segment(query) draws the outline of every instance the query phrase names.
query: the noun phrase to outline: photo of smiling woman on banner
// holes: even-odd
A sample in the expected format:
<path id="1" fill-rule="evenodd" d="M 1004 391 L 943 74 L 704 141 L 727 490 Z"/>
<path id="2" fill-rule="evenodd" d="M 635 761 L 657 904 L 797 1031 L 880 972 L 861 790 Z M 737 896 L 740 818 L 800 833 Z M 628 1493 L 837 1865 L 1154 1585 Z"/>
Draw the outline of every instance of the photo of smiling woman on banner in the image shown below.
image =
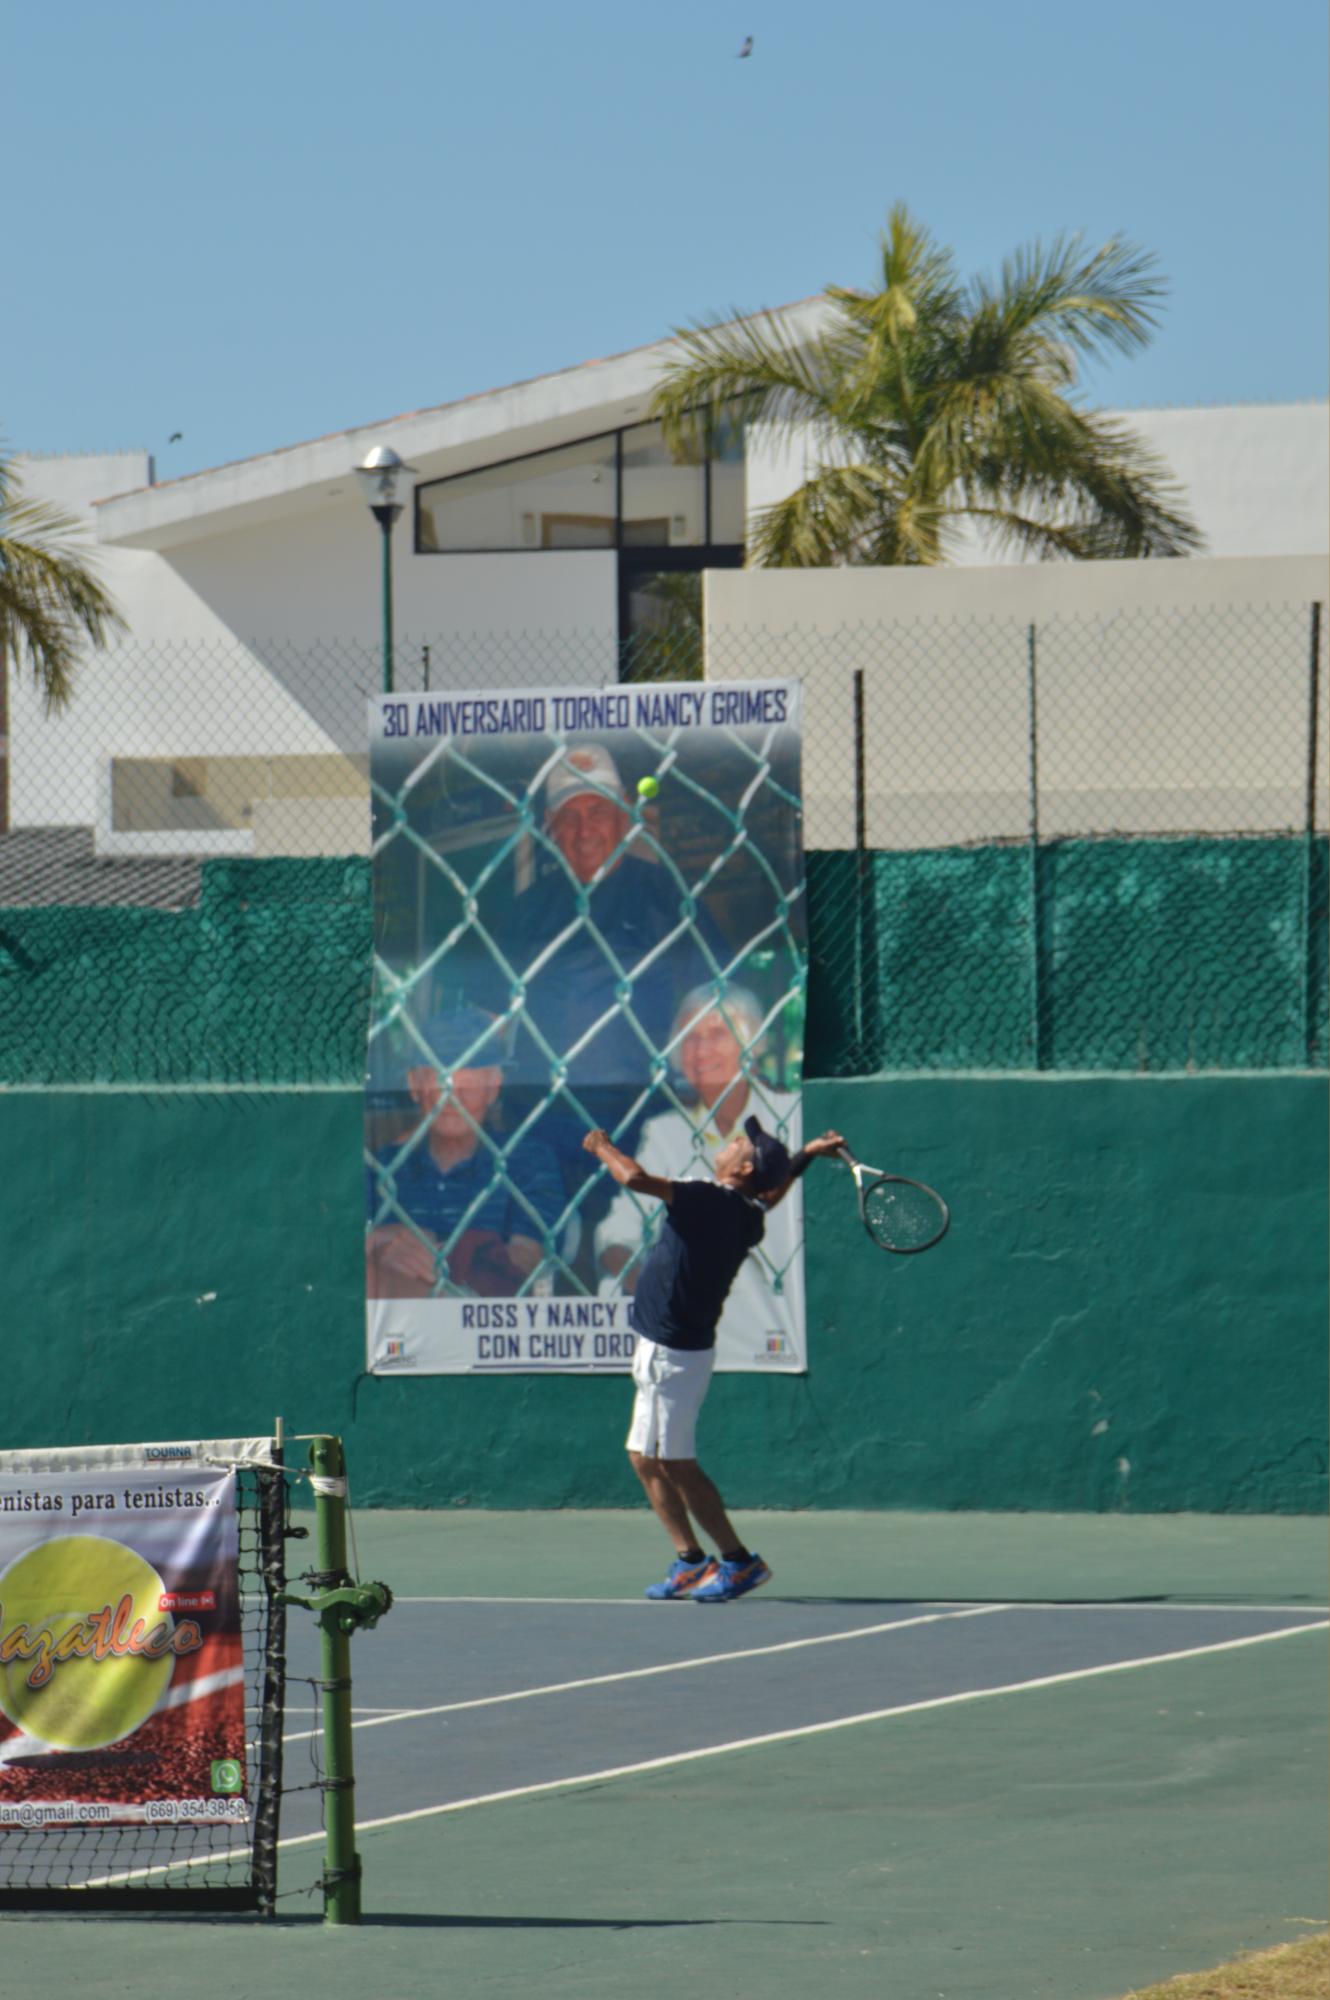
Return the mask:
<path id="1" fill-rule="evenodd" d="M 581 1145 L 587 1131 L 604 1128 L 623 1149 L 648 1141 L 679 1177 L 709 1173 L 709 1155 L 745 1104 L 797 1143 L 805 962 L 797 682 L 419 697 L 371 703 L 376 952 L 367 1095 L 369 1365 L 378 1372 L 625 1370 L 632 1356 L 631 1289 L 643 1242 L 608 1176 Z M 800 1205 L 792 1203 L 722 1330 L 718 1367 L 797 1370 L 804 1364 Z"/>

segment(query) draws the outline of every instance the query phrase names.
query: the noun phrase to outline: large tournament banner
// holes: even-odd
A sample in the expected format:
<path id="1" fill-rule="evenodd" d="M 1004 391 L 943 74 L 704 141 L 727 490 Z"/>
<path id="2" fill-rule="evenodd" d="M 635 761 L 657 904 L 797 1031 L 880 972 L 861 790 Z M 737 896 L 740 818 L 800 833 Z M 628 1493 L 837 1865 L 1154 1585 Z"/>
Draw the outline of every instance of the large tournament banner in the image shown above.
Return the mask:
<path id="1" fill-rule="evenodd" d="M 249 1822 L 235 1471 L 172 1463 L 164 1451 L 161 1464 L 103 1462 L 53 1471 L 0 1469 L 0 1830 L 135 1823 L 151 1826 Z"/>
<path id="2" fill-rule="evenodd" d="M 629 1313 L 637 1276 L 660 1228 L 659 1203 L 621 1191 L 582 1145 L 598 1127 L 656 1176 L 709 1177 L 716 1153 L 752 1114 L 794 1150 L 800 1142 L 806 939 L 800 781 L 800 683 L 767 681 L 412 694 L 370 702 L 375 951 L 366 1094 L 368 1368 L 377 1373 L 627 1371 L 634 1345 Z M 718 1329 L 717 1368 L 798 1373 L 806 1367 L 801 1195 L 796 1183 L 737 1279 Z"/>

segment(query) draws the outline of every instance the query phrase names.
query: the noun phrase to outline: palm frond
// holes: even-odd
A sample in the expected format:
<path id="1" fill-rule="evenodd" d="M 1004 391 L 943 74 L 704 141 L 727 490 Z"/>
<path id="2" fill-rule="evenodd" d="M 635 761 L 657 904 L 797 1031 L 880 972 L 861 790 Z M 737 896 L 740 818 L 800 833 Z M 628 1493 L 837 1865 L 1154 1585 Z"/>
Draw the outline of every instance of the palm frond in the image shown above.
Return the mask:
<path id="1" fill-rule="evenodd" d="M 1124 428 L 1081 410 L 1073 399 L 1081 365 L 1088 356 L 1140 348 L 1150 337 L 1166 289 L 1153 255 L 1117 236 L 1091 252 L 1072 234 L 1026 246 L 1005 261 L 997 281 L 981 277 L 961 287 L 951 255 L 898 203 L 879 239 L 878 288 L 827 287 L 828 318 L 814 340 L 791 340 L 774 314 L 681 333 L 682 354 L 665 375 L 652 404 L 672 439 L 683 440 L 739 411 L 770 424 L 779 442 L 803 441 L 817 469 L 795 494 L 765 511 L 754 525 L 750 555 L 759 564 L 914 563 L 945 561 L 964 515 L 971 512 L 1019 552 L 1047 557 L 1158 556 L 1192 553 L 1202 540 L 1166 467 Z"/>
<path id="2" fill-rule="evenodd" d="M 755 515 L 749 541 L 749 560 L 757 567 L 824 567 L 867 558 L 864 553 L 881 532 L 884 519 L 901 503 L 901 484 L 889 469 L 857 465 L 823 466 L 791 494 Z"/>
<path id="3" fill-rule="evenodd" d="M 21 498 L 21 486 L 12 464 L 0 457 L 0 655 L 27 662 L 49 712 L 63 707 L 70 701 L 81 636 L 98 648 L 107 644 L 113 633 L 126 629 L 120 613 L 97 576 L 95 554 L 87 548 L 79 521 L 51 505 Z"/>
<path id="4" fill-rule="evenodd" d="M 1183 507 L 1183 496 L 1162 459 L 1124 426 L 1101 417 L 1077 413 L 1077 436 L 1066 433 L 1066 450 L 1024 454 L 1015 438 L 996 442 L 994 456 L 969 485 L 970 510 L 981 514 L 985 496 L 1002 512 L 1052 535 L 1049 551 L 1085 560 L 1165 558 L 1196 554 L 1204 545 L 1204 537 Z M 1005 529 L 999 532 L 999 546 L 1016 546 L 1029 553 L 1034 546 L 1022 525 L 1014 545 L 1007 542 Z"/>
<path id="5" fill-rule="evenodd" d="M 830 406 L 836 395 L 837 375 L 825 365 L 820 341 L 800 342 L 774 312 L 747 319 L 674 330 L 681 354 L 669 363 L 650 399 L 649 415 L 661 421 L 667 443 L 675 450 L 692 451 L 704 447 L 717 432 L 733 425 L 735 418 L 767 424 L 777 437 L 787 437 L 811 427 L 815 434 L 835 435 Z"/>
<path id="6" fill-rule="evenodd" d="M 1113 238 L 1091 253 L 1084 252 L 1078 236 L 1060 236 L 1048 245 L 1025 245 L 1004 262 L 999 286 L 979 278 L 972 288 L 972 310 L 994 307 L 1002 324 L 1012 333 L 1038 329 L 1082 356 L 1135 351 L 1148 343 L 1158 323 L 1157 309 L 1167 290 L 1153 255 L 1121 238 Z"/>

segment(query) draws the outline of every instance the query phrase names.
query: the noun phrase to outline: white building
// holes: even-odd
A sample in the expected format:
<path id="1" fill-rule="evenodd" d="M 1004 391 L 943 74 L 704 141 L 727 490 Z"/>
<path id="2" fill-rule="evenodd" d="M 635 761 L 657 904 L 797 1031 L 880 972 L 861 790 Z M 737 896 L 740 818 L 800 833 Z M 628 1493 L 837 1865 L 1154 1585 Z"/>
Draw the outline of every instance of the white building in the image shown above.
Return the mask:
<path id="1" fill-rule="evenodd" d="M 350 852 L 365 848 L 364 696 L 381 684 L 380 541 L 351 472 L 373 445 L 391 446 L 413 470 L 394 540 L 395 676 L 399 687 L 586 683 L 616 679 L 622 642 L 648 632 L 664 595 L 696 590 L 702 572 L 741 568 L 746 517 L 799 482 L 802 454 L 773 451 L 761 431 L 739 434 L 707 464 L 674 464 L 645 411 L 671 341 L 157 485 L 146 453 L 18 461 L 26 492 L 76 512 L 100 547 L 101 573 L 129 623 L 128 641 L 83 663 L 70 709 L 48 718 L 30 685 L 11 678 L 9 820 L 11 828 L 93 827 L 100 855 Z M 1128 421 L 1172 465 L 1213 557 L 1324 556 L 1330 548 L 1326 404 L 1125 412 Z M 939 608 L 962 579 L 945 570 L 904 579 Z M 725 613 L 770 626 L 773 604 L 728 590 Z M 792 331 L 813 327 L 821 305 L 815 300 L 787 310 Z M 836 571 L 821 583 L 863 593 L 863 578 Z M 1086 569 L 1186 569 L 1191 565 L 1090 565 Z M 991 561 L 977 541 L 964 556 L 967 566 Z"/>

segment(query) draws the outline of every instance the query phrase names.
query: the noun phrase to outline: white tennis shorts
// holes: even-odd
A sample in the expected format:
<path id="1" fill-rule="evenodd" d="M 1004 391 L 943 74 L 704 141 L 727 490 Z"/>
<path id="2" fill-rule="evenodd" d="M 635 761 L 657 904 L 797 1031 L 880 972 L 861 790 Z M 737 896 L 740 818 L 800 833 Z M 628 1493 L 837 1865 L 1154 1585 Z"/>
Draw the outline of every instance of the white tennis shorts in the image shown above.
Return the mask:
<path id="1" fill-rule="evenodd" d="M 686 1460 L 696 1457 L 696 1421 L 711 1380 L 715 1358 L 714 1347 L 699 1351 L 676 1349 L 638 1336 L 631 1371 L 637 1389 L 625 1449 L 645 1456 Z"/>

